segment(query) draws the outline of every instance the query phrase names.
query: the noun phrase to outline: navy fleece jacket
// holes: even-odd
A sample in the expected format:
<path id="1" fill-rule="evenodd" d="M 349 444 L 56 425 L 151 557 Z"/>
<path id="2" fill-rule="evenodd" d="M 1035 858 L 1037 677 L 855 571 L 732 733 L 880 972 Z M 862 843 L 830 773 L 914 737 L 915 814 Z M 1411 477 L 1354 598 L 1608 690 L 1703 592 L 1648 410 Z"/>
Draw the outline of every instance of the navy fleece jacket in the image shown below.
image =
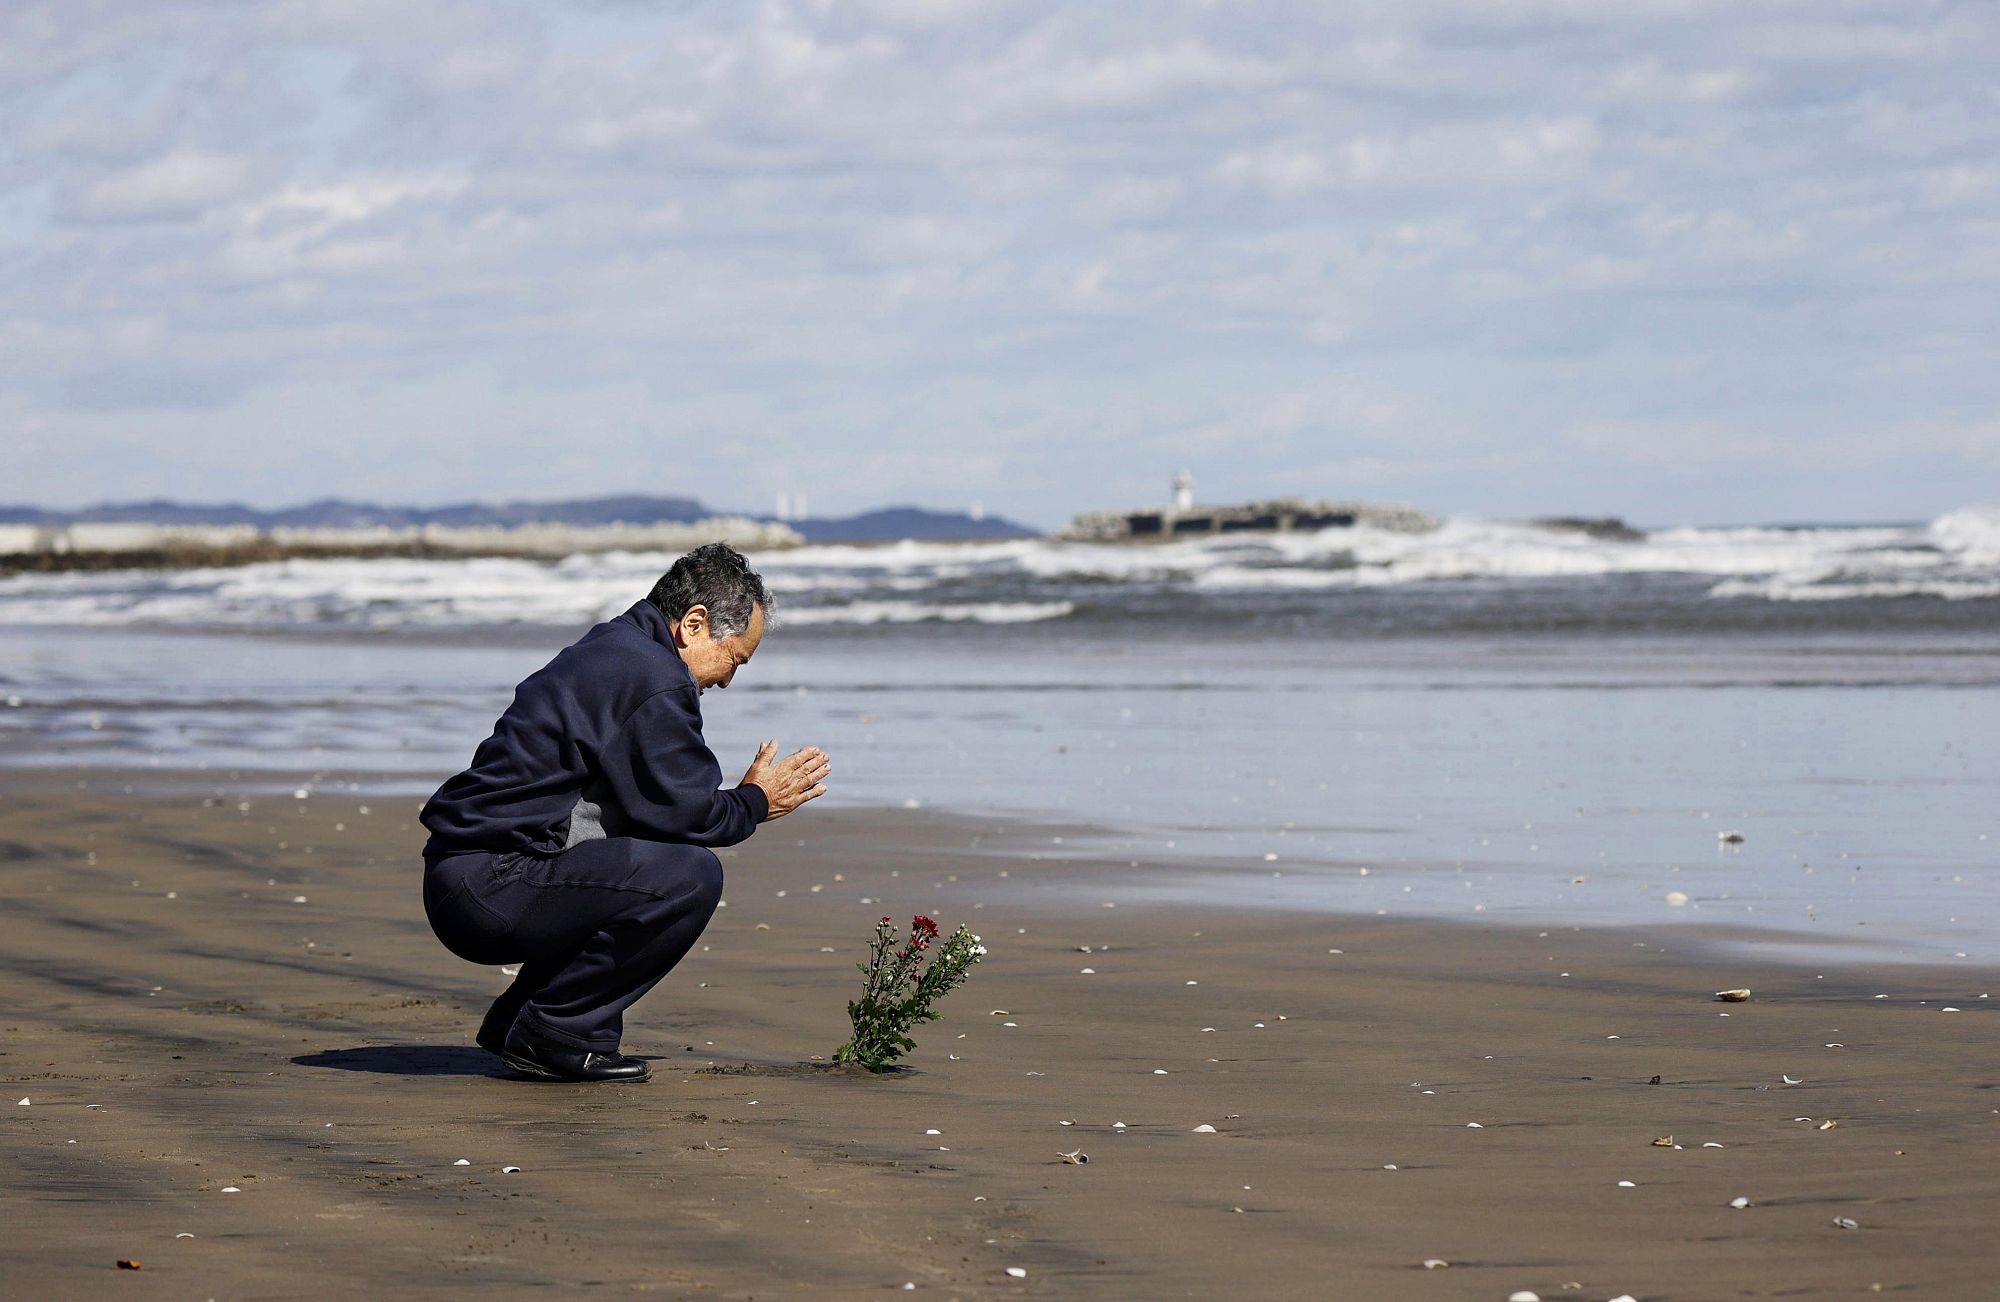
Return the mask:
<path id="1" fill-rule="evenodd" d="M 703 739 L 698 687 L 674 646 L 668 621 L 644 599 L 613 620 L 599 624 L 518 686 L 513 702 L 475 753 L 470 767 L 443 784 L 419 816 L 431 835 L 425 852 L 427 860 L 465 851 L 553 853 L 590 836 L 605 835 L 721 847 L 746 840 L 767 814 L 766 796 L 754 784 L 720 790 L 721 768 Z"/>

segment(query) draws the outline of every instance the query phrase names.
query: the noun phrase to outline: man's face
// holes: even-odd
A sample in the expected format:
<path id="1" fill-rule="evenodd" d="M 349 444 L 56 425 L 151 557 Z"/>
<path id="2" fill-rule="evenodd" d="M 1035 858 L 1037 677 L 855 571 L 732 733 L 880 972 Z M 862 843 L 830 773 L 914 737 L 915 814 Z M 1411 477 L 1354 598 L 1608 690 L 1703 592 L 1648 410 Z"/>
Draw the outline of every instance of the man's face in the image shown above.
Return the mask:
<path id="1" fill-rule="evenodd" d="M 694 605 L 672 629 L 676 648 L 700 689 L 727 688 L 737 668 L 748 662 L 761 642 L 765 623 L 762 605 L 753 605 L 747 628 L 741 634 L 719 639 L 714 637 L 708 611 L 704 605 Z"/>

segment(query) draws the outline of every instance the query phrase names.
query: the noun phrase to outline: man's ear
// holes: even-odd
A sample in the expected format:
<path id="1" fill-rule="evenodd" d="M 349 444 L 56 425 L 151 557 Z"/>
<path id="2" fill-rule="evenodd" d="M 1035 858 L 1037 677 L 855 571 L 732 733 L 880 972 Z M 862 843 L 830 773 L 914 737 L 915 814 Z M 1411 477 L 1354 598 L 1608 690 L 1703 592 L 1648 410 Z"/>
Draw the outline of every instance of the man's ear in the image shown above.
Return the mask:
<path id="1" fill-rule="evenodd" d="M 684 641 L 701 635 L 710 627 L 709 614 L 704 604 L 694 604 L 687 609 L 676 626 L 677 641 Z"/>

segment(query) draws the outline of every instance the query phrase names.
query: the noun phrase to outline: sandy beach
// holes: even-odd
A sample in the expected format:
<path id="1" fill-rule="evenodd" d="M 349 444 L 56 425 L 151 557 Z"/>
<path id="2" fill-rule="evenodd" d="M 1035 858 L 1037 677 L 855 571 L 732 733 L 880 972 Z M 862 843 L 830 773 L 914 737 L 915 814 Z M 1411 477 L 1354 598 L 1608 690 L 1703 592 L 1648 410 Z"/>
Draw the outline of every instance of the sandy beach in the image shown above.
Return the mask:
<path id="1" fill-rule="evenodd" d="M 2000 543 L 1999 132 L 2000 3 L 960 4 L 903 0 L 8 3 L 0 9 L 0 1302 L 502 1299 L 640 1293 L 690 1301 L 917 1297 L 1105 1302 L 1765 1302 L 2000 1298 Z M 905 1027 L 910 1005 L 949 985 L 937 1021 Z"/>
<path id="2" fill-rule="evenodd" d="M 428 935 L 417 899 L 415 802 L 317 790 L 306 800 L 210 775 L 48 770 L 9 771 L 0 823 L 0 1071 L 7 1081 L 1 1293 L 22 1298 L 504 1295 L 573 1286 L 684 1297 L 856 1296 L 906 1289 L 950 1297 L 1233 1297 L 1702 1299 L 1873 1295 L 1988 1297 L 2000 1254 L 1990 1228 L 2000 1156 L 2000 1067 L 1987 968 L 1749 965 L 1686 929 L 1512 929 L 1122 904 L 1112 870 L 1060 858 L 1063 829 L 918 811 L 807 810 L 727 854 L 727 903 L 691 958 L 633 1012 L 626 1048 L 655 1060 L 649 1084 L 594 1087 L 521 1083 L 469 1042 L 478 1015 L 505 977 L 455 960 Z M 993 952 L 900 1073 L 880 1079 L 826 1070 L 870 923 L 921 911 L 979 930 Z M 1103 887 L 1088 906 L 1040 888 L 1058 879 Z M 1748 1004 L 1714 1002 L 1726 987 L 1752 988 Z"/>

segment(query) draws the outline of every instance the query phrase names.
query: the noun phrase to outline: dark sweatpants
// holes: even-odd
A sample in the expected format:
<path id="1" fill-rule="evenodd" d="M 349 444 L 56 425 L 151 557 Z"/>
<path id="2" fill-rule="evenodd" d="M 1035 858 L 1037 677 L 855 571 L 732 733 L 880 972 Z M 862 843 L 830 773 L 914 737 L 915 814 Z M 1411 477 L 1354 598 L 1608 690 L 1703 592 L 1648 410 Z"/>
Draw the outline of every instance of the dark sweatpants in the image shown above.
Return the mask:
<path id="1" fill-rule="evenodd" d="M 707 924 L 721 896 L 723 873 L 716 855 L 703 847 L 628 838 L 586 840 L 556 855 L 460 853 L 426 861 L 423 901 L 434 932 L 453 954 L 479 964 L 521 964 L 519 975 L 488 1012 L 485 1027 L 502 1037 L 518 1015 L 549 1039 L 580 1049 L 614 1053 L 622 1036 L 622 1014 L 682 959 Z"/>

